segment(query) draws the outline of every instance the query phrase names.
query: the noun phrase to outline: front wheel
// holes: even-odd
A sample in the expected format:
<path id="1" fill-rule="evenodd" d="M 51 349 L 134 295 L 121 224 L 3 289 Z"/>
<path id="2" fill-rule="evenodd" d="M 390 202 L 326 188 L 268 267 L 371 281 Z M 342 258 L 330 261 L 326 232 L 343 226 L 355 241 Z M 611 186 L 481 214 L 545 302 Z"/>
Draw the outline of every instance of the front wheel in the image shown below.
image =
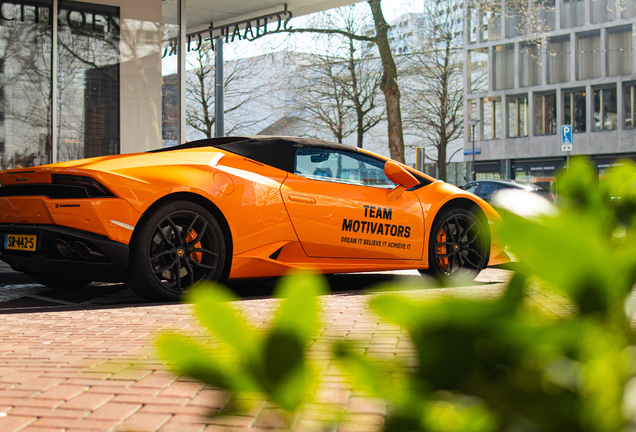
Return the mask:
<path id="1" fill-rule="evenodd" d="M 451 208 L 436 218 L 432 228 L 429 240 L 429 269 L 420 272 L 443 279 L 468 278 L 474 279 L 487 264 L 490 250 L 489 237 L 483 224 L 475 214 L 462 208 Z"/>
<path id="2" fill-rule="evenodd" d="M 128 281 L 131 288 L 139 295 L 153 301 L 177 301 L 186 290 L 197 282 L 204 280 L 216 281 L 221 279 L 226 261 L 226 247 L 223 231 L 211 213 L 200 205 L 187 201 L 175 201 L 167 203 L 156 209 L 144 221 L 131 245 L 131 257 Z"/>

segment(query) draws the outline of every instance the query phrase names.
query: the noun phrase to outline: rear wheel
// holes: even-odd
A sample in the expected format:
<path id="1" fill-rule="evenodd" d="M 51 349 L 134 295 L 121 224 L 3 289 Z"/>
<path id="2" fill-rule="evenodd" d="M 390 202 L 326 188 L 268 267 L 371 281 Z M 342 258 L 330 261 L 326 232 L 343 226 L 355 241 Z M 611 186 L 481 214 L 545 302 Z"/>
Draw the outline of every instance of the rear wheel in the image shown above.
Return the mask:
<path id="1" fill-rule="evenodd" d="M 27 273 L 27 276 L 35 282 L 52 288 L 67 290 L 73 290 L 77 289 L 82 288 L 90 284 L 92 281 L 83 280 L 77 279 L 68 279 L 50 275 L 31 273 Z"/>
<path id="2" fill-rule="evenodd" d="M 221 278 L 226 260 L 226 252 L 225 241 L 222 229 L 210 212 L 198 204 L 186 201 L 173 201 L 165 204 L 153 211 L 146 220 L 131 244 L 131 263 L 128 281 L 131 288 L 141 296 L 154 301 L 177 301 L 186 290 L 199 281 L 206 280 L 216 281 Z"/>
<path id="3" fill-rule="evenodd" d="M 489 242 L 489 237 L 483 224 L 475 214 L 462 208 L 451 208 L 438 217 L 433 224 L 429 241 L 429 269 L 420 271 L 438 278 L 475 278 L 486 265 L 488 261 L 490 247 Z"/>

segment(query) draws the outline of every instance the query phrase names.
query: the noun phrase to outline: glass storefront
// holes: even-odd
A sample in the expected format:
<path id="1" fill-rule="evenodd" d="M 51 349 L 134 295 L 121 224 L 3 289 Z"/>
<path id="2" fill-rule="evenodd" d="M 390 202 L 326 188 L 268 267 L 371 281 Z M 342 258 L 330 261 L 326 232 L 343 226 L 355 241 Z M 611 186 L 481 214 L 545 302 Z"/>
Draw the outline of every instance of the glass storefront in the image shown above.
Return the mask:
<path id="1" fill-rule="evenodd" d="M 51 158 L 51 133 L 52 129 L 51 102 L 51 66 L 52 44 L 50 1 L 44 1 L 37 3 L 0 3 L 0 61 L 2 65 L 2 106 L 3 118 L 0 124 L 0 138 L 3 150 L 0 161 L 1 168 L 17 167 L 50 162 Z"/>
<path id="2" fill-rule="evenodd" d="M 520 161 L 512 161 L 512 165 L 513 179 L 517 181 L 531 183 L 549 191 L 556 195 L 556 176 L 558 172 L 565 164 L 567 158 L 563 158 L 558 158 L 532 161 L 528 160 Z"/>
<path id="3" fill-rule="evenodd" d="M 475 162 L 475 174 L 476 180 L 498 180 L 504 178 L 501 174 L 501 165 L 500 161 L 482 161 L 480 162 Z"/>
<path id="4" fill-rule="evenodd" d="M 119 98 L 120 82 L 120 64 L 119 45 L 121 24 L 119 7 L 67 1 L 60 1 L 58 14 L 57 57 L 58 70 L 57 77 L 57 125 L 58 130 L 57 161 L 66 161 L 89 157 L 120 153 L 120 148 L 120 102 Z"/>
<path id="5" fill-rule="evenodd" d="M 168 62 L 161 60 L 166 46 L 179 30 L 175 15 L 179 1 L 145 0 L 109 0 L 80 2 L 60 0 L 54 5 L 53 0 L 14 0 L 0 3 L 0 168 L 11 168 L 104 155 L 144 151 L 159 148 L 164 143 L 176 144 L 177 135 L 176 80 L 173 84 L 164 82 L 161 75 L 170 75 L 179 56 Z"/>

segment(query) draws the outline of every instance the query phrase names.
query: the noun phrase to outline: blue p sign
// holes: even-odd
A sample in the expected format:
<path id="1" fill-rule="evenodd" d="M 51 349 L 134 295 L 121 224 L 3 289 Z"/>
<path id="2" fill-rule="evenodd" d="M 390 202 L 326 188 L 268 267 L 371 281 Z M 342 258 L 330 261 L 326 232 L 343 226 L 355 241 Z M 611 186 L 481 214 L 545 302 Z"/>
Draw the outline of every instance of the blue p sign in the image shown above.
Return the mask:
<path id="1" fill-rule="evenodd" d="M 562 125 L 562 144 L 571 144 L 572 142 L 572 126 L 570 125 Z"/>

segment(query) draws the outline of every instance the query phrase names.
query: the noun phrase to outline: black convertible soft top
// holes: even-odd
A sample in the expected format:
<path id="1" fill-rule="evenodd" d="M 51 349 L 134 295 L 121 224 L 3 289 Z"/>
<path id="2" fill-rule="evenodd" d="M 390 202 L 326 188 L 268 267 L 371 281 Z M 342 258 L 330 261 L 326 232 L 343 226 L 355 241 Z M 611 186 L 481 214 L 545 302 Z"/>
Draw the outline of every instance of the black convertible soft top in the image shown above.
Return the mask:
<path id="1" fill-rule="evenodd" d="M 314 139 L 295 137 L 273 136 L 245 136 L 243 137 L 228 137 L 204 139 L 191 142 L 177 146 L 150 151 L 150 153 L 165 152 L 204 147 L 215 147 L 288 172 L 294 172 L 296 150 L 309 147 L 355 152 L 356 148 L 351 146 Z"/>

